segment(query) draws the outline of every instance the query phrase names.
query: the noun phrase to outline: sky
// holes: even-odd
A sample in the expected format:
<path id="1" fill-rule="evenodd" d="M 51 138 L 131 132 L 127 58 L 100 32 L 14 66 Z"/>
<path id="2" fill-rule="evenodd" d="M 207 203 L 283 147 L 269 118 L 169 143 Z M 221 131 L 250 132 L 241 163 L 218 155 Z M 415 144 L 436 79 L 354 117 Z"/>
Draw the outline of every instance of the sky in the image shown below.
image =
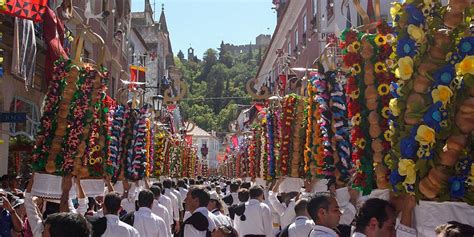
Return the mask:
<path id="1" fill-rule="evenodd" d="M 255 37 L 261 34 L 272 34 L 276 24 L 276 13 L 271 9 L 273 5 L 271 0 L 150 0 L 153 9 L 153 1 L 156 7 L 155 20 L 158 20 L 161 13 L 161 5 L 164 4 L 166 18 L 172 46 L 175 56 L 181 49 L 187 58 L 187 50 L 190 46 L 194 48 L 195 54 L 198 58 L 202 58 L 204 52 L 209 48 L 217 49 L 222 41 L 236 45 L 248 44 L 250 42 L 255 43 Z M 132 12 L 143 11 L 145 0 L 132 0 Z"/>

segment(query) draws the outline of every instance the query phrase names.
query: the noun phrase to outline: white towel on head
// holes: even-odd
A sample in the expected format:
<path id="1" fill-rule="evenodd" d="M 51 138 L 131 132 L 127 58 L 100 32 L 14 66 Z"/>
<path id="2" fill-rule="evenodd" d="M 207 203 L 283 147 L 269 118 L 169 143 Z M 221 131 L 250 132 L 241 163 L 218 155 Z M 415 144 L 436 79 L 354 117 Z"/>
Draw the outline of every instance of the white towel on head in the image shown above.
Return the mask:
<path id="1" fill-rule="evenodd" d="M 321 179 L 316 182 L 316 183 L 313 187 L 313 193 L 323 192 L 327 192 L 328 190 L 328 185 L 327 187 L 329 180 L 325 179 Z"/>
<path id="2" fill-rule="evenodd" d="M 304 181 L 300 178 L 286 177 L 279 187 L 279 193 L 299 192 L 300 192 L 301 187 L 303 187 L 304 183 Z"/>
<path id="3" fill-rule="evenodd" d="M 369 196 L 369 200 L 371 198 L 377 198 L 382 199 L 388 201 L 390 200 L 390 193 L 389 189 L 374 189 Z"/>

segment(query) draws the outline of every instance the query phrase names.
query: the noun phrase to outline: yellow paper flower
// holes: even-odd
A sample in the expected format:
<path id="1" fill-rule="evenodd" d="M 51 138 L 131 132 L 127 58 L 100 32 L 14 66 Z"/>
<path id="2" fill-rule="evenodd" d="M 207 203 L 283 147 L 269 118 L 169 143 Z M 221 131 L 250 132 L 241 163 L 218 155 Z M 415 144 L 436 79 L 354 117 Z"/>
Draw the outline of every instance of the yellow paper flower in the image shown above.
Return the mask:
<path id="1" fill-rule="evenodd" d="M 399 116 L 401 111 L 400 110 L 398 103 L 398 99 L 394 98 L 390 100 L 389 105 L 390 110 L 392 114 L 393 115 L 398 117 Z"/>
<path id="2" fill-rule="evenodd" d="M 353 91 L 350 95 L 351 99 L 355 99 L 354 100 L 358 98 L 360 94 L 360 93 L 359 89 L 357 89 Z"/>
<path id="3" fill-rule="evenodd" d="M 364 138 L 360 138 L 356 140 L 356 144 L 360 149 L 364 149 L 366 145 L 366 142 Z"/>
<path id="4" fill-rule="evenodd" d="M 358 113 L 354 115 L 351 119 L 351 121 L 352 125 L 356 126 L 360 125 L 361 117 L 360 113 Z"/>
<path id="5" fill-rule="evenodd" d="M 384 162 L 387 166 L 388 168 L 393 169 L 393 161 L 390 155 L 391 154 L 386 154 L 384 157 Z"/>
<path id="6" fill-rule="evenodd" d="M 474 176 L 474 163 L 472 164 L 471 165 L 471 176 Z"/>
<path id="7" fill-rule="evenodd" d="M 390 14 L 393 20 L 395 21 L 396 17 L 400 12 L 402 8 L 402 5 L 399 3 L 394 3 L 390 9 Z"/>
<path id="8" fill-rule="evenodd" d="M 384 63 L 382 62 L 377 62 L 376 64 L 375 62 L 374 69 L 375 73 L 382 73 L 386 71 L 386 67 Z"/>
<path id="9" fill-rule="evenodd" d="M 351 45 L 352 47 L 356 52 L 360 50 L 360 43 L 357 41 L 353 42 Z"/>
<path id="10" fill-rule="evenodd" d="M 379 46 L 383 45 L 387 43 L 387 41 L 385 37 L 386 36 L 381 35 L 377 35 L 375 38 L 375 40 L 374 40 L 377 45 Z"/>
<path id="11" fill-rule="evenodd" d="M 435 131 L 431 128 L 425 125 L 420 125 L 417 130 L 417 135 L 416 133 L 415 140 L 416 140 L 422 145 L 426 145 L 433 146 L 435 142 Z"/>
<path id="12" fill-rule="evenodd" d="M 398 61 L 398 66 L 400 67 L 396 69 L 395 73 L 397 77 L 403 80 L 409 80 L 411 77 L 413 73 L 413 64 L 414 66 L 413 60 L 411 57 L 407 56 L 402 58 L 401 57 Z"/>
<path id="13" fill-rule="evenodd" d="M 387 141 L 391 141 L 391 137 L 393 134 L 394 133 L 390 130 L 386 130 L 384 133 L 384 139 Z"/>
<path id="14" fill-rule="evenodd" d="M 380 84 L 377 89 L 378 91 L 378 93 L 380 96 L 384 96 L 389 94 L 390 90 L 390 86 L 387 84 Z"/>
<path id="15" fill-rule="evenodd" d="M 404 180 L 403 184 L 414 184 L 416 180 L 416 176 L 415 163 L 410 159 L 401 159 L 398 164 L 398 170 L 400 175 L 402 176 L 406 176 L 405 180 Z"/>
<path id="16" fill-rule="evenodd" d="M 432 94 L 433 102 L 435 103 L 439 101 L 441 101 L 442 102 L 444 107 L 450 102 L 450 99 L 453 94 L 453 93 L 449 87 L 448 86 L 440 85 L 437 88 L 433 89 Z"/>
<path id="17" fill-rule="evenodd" d="M 392 34 L 388 34 L 384 36 L 386 37 L 385 38 L 387 42 L 387 43 L 391 43 L 395 41 L 396 39 L 394 35 Z"/>
<path id="18" fill-rule="evenodd" d="M 353 75 L 356 75 L 360 73 L 361 72 L 361 68 L 359 64 L 355 64 L 353 65 L 351 70 Z"/>
<path id="19" fill-rule="evenodd" d="M 456 64 L 456 71 L 462 75 L 469 74 L 474 75 L 474 56 L 472 55 L 470 56 L 466 56 L 460 63 Z"/>
<path id="20" fill-rule="evenodd" d="M 381 113 L 383 117 L 383 118 L 387 119 L 389 118 L 389 114 L 390 110 L 389 107 L 385 107 L 387 106 L 383 107 Z"/>
<path id="21" fill-rule="evenodd" d="M 387 59 L 385 62 L 387 66 L 387 67 L 392 68 L 395 66 L 394 60 L 390 59 Z"/>
<path id="22" fill-rule="evenodd" d="M 425 31 L 424 33 L 423 29 L 414 25 L 410 24 L 407 29 L 407 31 L 411 38 L 417 42 L 418 43 L 422 43 L 426 42 Z"/>

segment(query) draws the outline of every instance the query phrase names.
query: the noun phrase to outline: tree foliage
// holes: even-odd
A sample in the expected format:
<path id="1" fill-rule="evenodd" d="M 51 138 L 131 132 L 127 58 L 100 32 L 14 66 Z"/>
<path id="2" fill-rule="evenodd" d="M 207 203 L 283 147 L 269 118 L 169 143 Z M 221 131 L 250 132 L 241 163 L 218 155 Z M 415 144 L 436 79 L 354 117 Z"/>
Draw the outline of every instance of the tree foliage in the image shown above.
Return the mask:
<path id="1" fill-rule="evenodd" d="M 202 60 L 190 61 L 179 58 L 175 58 L 175 63 L 178 69 L 182 72 L 183 78 L 188 85 L 189 89 L 187 96 L 180 103 L 181 108 L 184 118 L 195 122 L 198 126 L 207 131 L 215 130 L 220 135 L 228 131 L 229 123 L 236 119 L 240 111 L 240 105 L 249 105 L 251 100 L 248 98 L 233 98 L 236 97 L 248 97 L 245 88 L 247 81 L 255 76 L 257 68 L 257 58 L 260 54 L 256 48 L 254 52 L 241 54 L 236 56 L 225 50 L 222 43 L 219 53 L 213 49 L 209 49 L 205 52 Z"/>

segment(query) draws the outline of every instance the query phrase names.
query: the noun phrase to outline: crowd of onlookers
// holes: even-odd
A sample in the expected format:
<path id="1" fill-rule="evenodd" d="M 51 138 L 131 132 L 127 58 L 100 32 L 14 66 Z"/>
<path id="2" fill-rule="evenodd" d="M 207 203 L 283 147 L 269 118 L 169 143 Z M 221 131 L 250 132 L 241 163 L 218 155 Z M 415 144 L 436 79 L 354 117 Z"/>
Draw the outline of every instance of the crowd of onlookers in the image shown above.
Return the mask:
<path id="1" fill-rule="evenodd" d="M 265 183 L 220 177 L 171 179 L 167 178 L 155 181 L 145 180 L 138 182 L 125 182 L 113 183 L 109 178 L 105 179 L 104 195 L 88 196 L 79 178 L 68 176 L 63 177 L 61 181 L 61 197 L 57 199 L 47 199 L 32 195 L 33 176 L 23 184 L 20 177 L 12 176 L 2 176 L 0 194 L 0 237 L 19 236 L 50 236 L 71 237 L 102 236 L 150 236 L 167 237 L 171 236 L 186 237 L 264 237 L 277 236 L 286 237 L 351 236 L 355 237 L 372 236 L 391 237 L 418 236 L 412 218 L 416 202 L 414 197 L 409 195 L 397 197 L 373 198 L 362 197 L 358 191 L 349 187 L 336 189 L 334 180 L 315 180 L 302 183 L 300 187 L 289 187 L 284 178 Z M 436 227 L 436 236 L 474 236 L 474 227 L 457 222 L 450 222 Z M 75 189 L 77 196 L 69 197 L 71 189 Z"/>

